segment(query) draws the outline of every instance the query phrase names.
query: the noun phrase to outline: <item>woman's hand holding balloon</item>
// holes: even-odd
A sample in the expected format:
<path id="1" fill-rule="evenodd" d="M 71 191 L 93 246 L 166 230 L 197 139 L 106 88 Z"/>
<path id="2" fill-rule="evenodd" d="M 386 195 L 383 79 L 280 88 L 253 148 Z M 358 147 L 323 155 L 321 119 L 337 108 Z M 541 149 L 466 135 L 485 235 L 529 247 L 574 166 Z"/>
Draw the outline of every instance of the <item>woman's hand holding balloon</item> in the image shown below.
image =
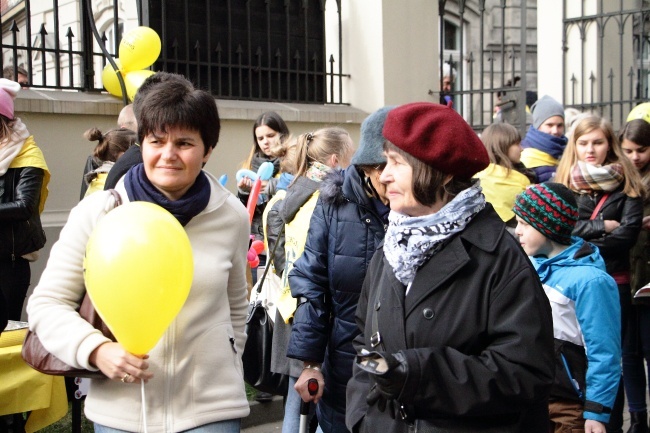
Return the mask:
<path id="1" fill-rule="evenodd" d="M 146 360 L 149 356 L 144 354 L 141 358 L 129 353 L 118 343 L 111 342 L 102 344 L 93 351 L 89 358 L 90 363 L 94 365 L 102 371 L 108 378 L 126 383 L 140 383 L 141 380 L 146 382 L 153 377 L 153 373 L 147 371 L 149 364 Z"/>
<path id="2" fill-rule="evenodd" d="M 241 191 L 248 192 L 251 190 L 254 181 L 247 177 L 242 177 L 238 182 L 237 186 Z"/>

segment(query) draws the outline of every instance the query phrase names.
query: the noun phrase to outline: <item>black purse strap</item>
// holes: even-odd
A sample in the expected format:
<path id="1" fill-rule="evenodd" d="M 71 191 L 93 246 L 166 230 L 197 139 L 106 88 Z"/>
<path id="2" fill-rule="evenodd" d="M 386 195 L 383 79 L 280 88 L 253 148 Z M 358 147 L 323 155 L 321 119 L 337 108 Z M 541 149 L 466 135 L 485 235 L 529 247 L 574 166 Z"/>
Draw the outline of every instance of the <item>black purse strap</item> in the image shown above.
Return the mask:
<path id="1" fill-rule="evenodd" d="M 277 249 L 279 242 L 280 237 L 284 234 L 286 225 L 283 225 L 281 232 L 279 233 L 274 246 L 272 250 L 269 255 L 269 259 L 267 264 L 266 264 L 264 272 L 257 284 L 257 288 L 256 292 L 258 296 L 261 291 L 264 281 L 271 266 L 271 262 Z"/>

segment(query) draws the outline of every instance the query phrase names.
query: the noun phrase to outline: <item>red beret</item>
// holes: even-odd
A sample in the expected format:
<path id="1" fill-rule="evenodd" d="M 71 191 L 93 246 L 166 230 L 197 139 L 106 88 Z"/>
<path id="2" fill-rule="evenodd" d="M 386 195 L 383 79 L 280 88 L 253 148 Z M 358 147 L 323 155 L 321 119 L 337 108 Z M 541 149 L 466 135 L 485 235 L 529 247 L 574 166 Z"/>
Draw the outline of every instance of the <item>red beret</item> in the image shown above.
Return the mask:
<path id="1" fill-rule="evenodd" d="M 485 147 L 475 132 L 463 118 L 451 108 L 444 105 L 425 102 L 417 102 L 403 105 L 395 108 L 388 113 L 383 129 L 383 136 L 394 145 L 437 170 L 443 173 L 463 178 L 469 178 L 489 165 L 489 158 Z"/>

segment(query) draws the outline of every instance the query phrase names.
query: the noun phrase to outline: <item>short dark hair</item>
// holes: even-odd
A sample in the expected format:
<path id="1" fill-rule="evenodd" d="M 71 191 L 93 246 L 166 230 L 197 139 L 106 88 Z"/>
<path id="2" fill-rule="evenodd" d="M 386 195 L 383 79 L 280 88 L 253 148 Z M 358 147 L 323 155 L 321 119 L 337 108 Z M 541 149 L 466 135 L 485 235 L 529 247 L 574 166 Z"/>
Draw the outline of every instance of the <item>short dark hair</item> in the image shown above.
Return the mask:
<path id="1" fill-rule="evenodd" d="M 388 141 L 384 143 L 384 151 L 394 151 L 402 156 L 412 168 L 413 173 L 412 178 L 412 188 L 414 198 L 421 204 L 427 206 L 431 206 L 439 200 L 443 200 L 445 197 L 452 198 L 465 189 L 469 188 L 472 184 L 471 179 L 462 179 L 454 177 L 445 185 L 445 179 L 448 175 L 440 171 L 421 161 Z"/>
<path id="2" fill-rule="evenodd" d="M 220 120 L 215 98 L 206 91 L 195 89 L 191 82 L 181 75 L 159 72 L 145 80 L 134 98 L 134 110 L 137 119 L 139 139 L 142 143 L 146 135 L 160 131 L 165 131 L 170 127 L 182 127 L 198 131 L 203 141 L 205 148 L 205 154 L 218 143 L 220 131 Z"/>

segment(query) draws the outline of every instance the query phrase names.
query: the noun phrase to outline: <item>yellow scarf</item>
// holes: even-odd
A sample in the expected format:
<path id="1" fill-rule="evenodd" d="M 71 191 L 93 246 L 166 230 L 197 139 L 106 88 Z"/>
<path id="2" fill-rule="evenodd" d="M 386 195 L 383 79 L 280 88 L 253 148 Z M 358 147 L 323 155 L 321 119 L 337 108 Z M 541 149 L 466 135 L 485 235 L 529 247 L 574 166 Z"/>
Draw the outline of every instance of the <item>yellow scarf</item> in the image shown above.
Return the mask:
<path id="1" fill-rule="evenodd" d="M 44 169 L 44 175 L 39 204 L 39 213 L 42 213 L 43 211 L 48 194 L 48 186 L 50 178 L 50 173 L 41 150 L 36 145 L 33 136 L 29 136 L 25 141 L 20 152 L 18 154 L 13 160 L 9 166 L 9 168 L 13 168 L 32 167 Z"/>
<path id="2" fill-rule="evenodd" d="M 534 148 L 526 148 L 522 150 L 521 158 L 521 162 L 528 168 L 532 168 L 548 166 L 557 166 L 560 161 L 549 154 Z"/>

